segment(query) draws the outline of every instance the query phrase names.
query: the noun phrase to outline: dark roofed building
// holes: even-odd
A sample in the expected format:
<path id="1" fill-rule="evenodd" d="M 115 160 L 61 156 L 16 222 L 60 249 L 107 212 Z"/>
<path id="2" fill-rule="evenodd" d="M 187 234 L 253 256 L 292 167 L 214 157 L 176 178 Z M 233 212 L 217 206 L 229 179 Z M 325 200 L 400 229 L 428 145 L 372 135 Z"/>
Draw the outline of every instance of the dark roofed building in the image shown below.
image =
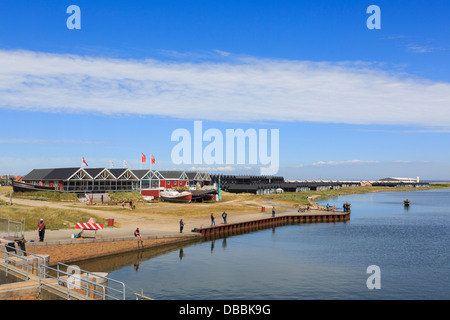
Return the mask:
<path id="1" fill-rule="evenodd" d="M 50 172 L 54 170 L 55 169 L 33 169 L 33 170 L 22 178 L 22 181 L 27 182 L 43 180 L 45 180 L 45 178 Z"/>

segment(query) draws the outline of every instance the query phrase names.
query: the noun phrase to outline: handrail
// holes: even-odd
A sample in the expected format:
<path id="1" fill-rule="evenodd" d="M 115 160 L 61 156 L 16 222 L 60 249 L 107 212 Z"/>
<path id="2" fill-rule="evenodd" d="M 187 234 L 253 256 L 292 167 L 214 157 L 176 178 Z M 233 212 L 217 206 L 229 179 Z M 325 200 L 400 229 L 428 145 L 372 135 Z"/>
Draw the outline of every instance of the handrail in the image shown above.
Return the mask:
<path id="1" fill-rule="evenodd" d="M 117 300 L 121 299 L 125 300 L 125 283 L 98 274 L 83 270 L 79 268 L 75 268 L 80 274 L 76 274 L 67 272 L 67 268 L 72 268 L 75 266 L 70 266 L 59 262 L 56 268 L 49 267 L 46 263 L 46 260 L 42 256 L 27 252 L 20 249 L 5 245 L 5 248 L 10 248 L 21 251 L 23 255 L 21 256 L 15 253 L 10 252 L 6 250 L 0 249 L 0 253 L 3 253 L 4 258 L 4 262 L 6 266 L 6 274 L 7 276 L 12 261 L 11 257 L 19 258 L 13 262 L 21 266 L 24 271 L 26 265 L 26 278 L 29 279 L 30 267 L 33 267 L 28 256 L 34 256 L 38 258 L 36 262 L 39 278 L 39 293 L 43 284 L 50 286 L 61 288 L 62 286 L 67 288 L 67 299 L 69 300 L 71 295 L 82 297 L 84 296 L 73 289 L 80 289 L 84 291 L 86 297 L 92 296 L 96 297 L 100 296 L 104 301 L 108 298 Z M 104 279 L 109 283 L 120 284 L 121 290 L 108 285 L 104 285 L 93 280 L 89 280 L 89 276 L 93 276 Z M 49 279 L 56 279 L 56 283 L 52 283 Z M 62 265 L 66 267 L 66 271 L 61 270 Z M 121 298 L 117 298 L 117 294 L 121 294 Z M 54 275 L 51 275 L 49 271 L 53 271 Z M 83 271 L 83 277 L 81 274 Z M 40 259 L 42 259 L 42 264 Z M 99 288 L 102 290 L 97 290 Z"/>
<path id="2" fill-rule="evenodd" d="M 103 285 L 91 280 L 82 278 L 80 276 L 69 273 L 50 267 L 41 266 L 49 270 L 56 272 L 56 276 L 51 276 L 48 272 L 47 275 L 44 271 L 39 273 L 39 282 L 46 283 L 47 286 L 51 286 L 59 288 L 64 287 L 68 288 L 66 289 L 67 300 L 70 300 L 70 295 L 76 296 L 83 297 L 83 295 L 71 289 L 80 289 L 85 291 L 85 296 L 89 298 L 89 295 L 97 296 L 101 296 L 104 301 L 106 297 L 106 287 Z M 71 277 L 80 281 L 75 285 L 72 284 Z M 56 283 L 52 283 L 46 279 L 57 279 Z M 95 290 L 96 286 L 102 289 L 101 291 Z M 45 274 L 46 277 L 41 276 Z M 65 276 L 68 279 L 64 279 Z M 89 288 L 91 284 L 92 288 Z M 41 284 L 40 289 L 41 291 Z M 85 283 L 85 285 L 82 284 Z"/>
<path id="3" fill-rule="evenodd" d="M 109 286 L 110 285 L 107 286 L 108 290 L 108 292 L 111 291 L 118 293 L 122 295 L 122 299 L 125 300 L 125 285 L 123 282 L 110 278 L 103 276 L 99 274 L 80 269 L 80 272 L 86 274 L 86 279 L 90 275 L 100 278 L 101 278 L 108 281 L 108 285 L 111 282 L 118 284 L 122 287 L 122 290 L 117 289 Z M 57 267 L 59 271 L 59 266 L 65 266 L 66 268 L 70 268 L 74 266 L 72 266 L 59 262 L 58 263 Z M 107 294 L 107 297 L 118 299 L 115 296 Z"/>

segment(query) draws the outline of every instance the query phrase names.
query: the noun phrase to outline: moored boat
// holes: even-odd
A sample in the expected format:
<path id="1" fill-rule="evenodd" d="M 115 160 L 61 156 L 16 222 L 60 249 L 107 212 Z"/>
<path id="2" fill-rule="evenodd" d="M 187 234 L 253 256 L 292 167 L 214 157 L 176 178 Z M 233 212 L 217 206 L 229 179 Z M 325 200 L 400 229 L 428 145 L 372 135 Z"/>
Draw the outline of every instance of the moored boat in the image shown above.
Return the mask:
<path id="1" fill-rule="evenodd" d="M 192 193 L 190 192 L 185 191 L 181 192 L 170 190 L 166 191 L 161 191 L 160 194 L 160 198 L 162 201 L 173 202 L 178 202 L 187 203 L 191 202 L 192 198 Z"/>
<path id="2" fill-rule="evenodd" d="M 192 201 L 197 201 L 201 202 L 206 201 L 210 201 L 215 199 L 215 195 L 217 194 L 217 190 L 213 189 L 209 190 L 193 190 L 191 191 L 192 195 Z"/>
<path id="3" fill-rule="evenodd" d="M 52 187 L 43 186 L 35 185 L 31 184 L 17 181 L 12 181 L 13 191 L 16 192 L 21 192 L 40 191 L 59 191 Z"/>

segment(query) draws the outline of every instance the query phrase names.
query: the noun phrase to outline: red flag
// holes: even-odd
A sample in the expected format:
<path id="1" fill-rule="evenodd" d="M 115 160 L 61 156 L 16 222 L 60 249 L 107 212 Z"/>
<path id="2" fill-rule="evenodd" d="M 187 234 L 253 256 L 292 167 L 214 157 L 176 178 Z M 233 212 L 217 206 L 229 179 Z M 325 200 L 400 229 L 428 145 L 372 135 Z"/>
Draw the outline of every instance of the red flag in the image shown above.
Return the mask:
<path id="1" fill-rule="evenodd" d="M 146 162 L 146 157 L 142 152 L 141 155 L 141 162 Z"/>
<path id="2" fill-rule="evenodd" d="M 88 166 L 87 162 L 85 160 L 83 156 L 82 159 L 83 165 L 84 163 L 87 167 Z"/>
<path id="3" fill-rule="evenodd" d="M 152 154 L 151 156 L 151 163 L 154 164 L 155 164 L 155 158 Z"/>

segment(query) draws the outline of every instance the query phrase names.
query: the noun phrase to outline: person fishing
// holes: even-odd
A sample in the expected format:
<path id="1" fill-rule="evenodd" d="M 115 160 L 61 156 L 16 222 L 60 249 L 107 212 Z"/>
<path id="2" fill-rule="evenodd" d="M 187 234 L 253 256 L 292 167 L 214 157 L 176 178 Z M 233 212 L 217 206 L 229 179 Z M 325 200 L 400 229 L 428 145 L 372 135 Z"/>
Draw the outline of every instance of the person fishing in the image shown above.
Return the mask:
<path id="1" fill-rule="evenodd" d="M 181 218 L 179 223 L 180 225 L 180 233 L 182 233 L 183 229 L 185 224 Z"/>
<path id="2" fill-rule="evenodd" d="M 227 224 L 227 213 L 225 211 L 222 213 L 223 221 L 224 219 L 224 224 Z"/>
<path id="3" fill-rule="evenodd" d="M 43 219 L 40 219 L 37 230 L 39 234 L 39 241 L 41 242 L 45 241 L 44 240 L 46 225 Z"/>
<path id="4" fill-rule="evenodd" d="M 137 228 L 134 233 L 134 234 L 137 239 L 138 243 L 138 248 L 139 246 L 139 240 L 140 242 L 143 247 L 143 243 L 142 236 L 141 236 L 139 228 Z"/>

